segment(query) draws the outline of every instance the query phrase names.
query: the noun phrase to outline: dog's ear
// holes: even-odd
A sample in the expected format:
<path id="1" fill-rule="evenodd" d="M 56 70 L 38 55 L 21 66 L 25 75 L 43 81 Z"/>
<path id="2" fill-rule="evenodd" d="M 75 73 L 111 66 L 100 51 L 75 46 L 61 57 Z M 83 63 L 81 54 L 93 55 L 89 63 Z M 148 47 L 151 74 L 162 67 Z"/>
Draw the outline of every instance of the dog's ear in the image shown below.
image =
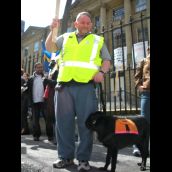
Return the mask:
<path id="1" fill-rule="evenodd" d="M 92 114 L 92 124 L 95 125 L 97 121 L 97 120 L 101 119 L 104 115 L 104 113 L 100 111 L 96 111 L 96 112 Z"/>

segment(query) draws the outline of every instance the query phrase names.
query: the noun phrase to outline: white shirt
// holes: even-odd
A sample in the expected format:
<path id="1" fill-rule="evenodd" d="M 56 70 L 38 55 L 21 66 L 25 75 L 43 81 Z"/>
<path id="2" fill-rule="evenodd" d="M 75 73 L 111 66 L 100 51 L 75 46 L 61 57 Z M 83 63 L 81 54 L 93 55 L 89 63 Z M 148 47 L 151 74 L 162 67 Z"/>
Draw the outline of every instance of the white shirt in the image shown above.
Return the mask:
<path id="1" fill-rule="evenodd" d="M 33 83 L 33 102 L 36 103 L 40 102 L 44 102 L 44 98 L 43 97 L 44 93 L 44 89 L 42 77 L 43 76 L 35 74 L 35 77 Z"/>

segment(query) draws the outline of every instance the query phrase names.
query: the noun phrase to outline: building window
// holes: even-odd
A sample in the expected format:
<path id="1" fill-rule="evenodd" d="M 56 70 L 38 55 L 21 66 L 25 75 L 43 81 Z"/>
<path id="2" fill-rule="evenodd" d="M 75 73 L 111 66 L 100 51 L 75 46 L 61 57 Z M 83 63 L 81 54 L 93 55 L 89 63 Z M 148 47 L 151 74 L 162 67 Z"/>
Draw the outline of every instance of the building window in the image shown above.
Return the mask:
<path id="1" fill-rule="evenodd" d="M 144 41 L 148 41 L 148 28 L 143 28 L 143 30 L 140 28 L 137 29 L 138 38 L 138 42 L 142 42 L 143 40 L 143 32 L 144 34 Z"/>
<path id="2" fill-rule="evenodd" d="M 114 37 L 114 48 L 122 47 L 123 46 L 121 45 L 126 46 L 126 43 L 125 32 L 123 31 L 121 36 L 121 30 L 120 29 L 116 29 L 116 31 L 115 29 L 113 33 Z"/>
<path id="3" fill-rule="evenodd" d="M 138 12 L 142 11 L 146 9 L 146 0 L 136 0 L 136 12 Z"/>
<path id="4" fill-rule="evenodd" d="M 39 42 L 38 41 L 34 43 L 34 52 L 37 52 L 39 49 Z"/>
<path id="5" fill-rule="evenodd" d="M 113 9 L 113 19 L 114 21 L 119 20 L 121 20 L 124 16 L 124 9 L 122 6 L 121 8 L 115 9 Z"/>

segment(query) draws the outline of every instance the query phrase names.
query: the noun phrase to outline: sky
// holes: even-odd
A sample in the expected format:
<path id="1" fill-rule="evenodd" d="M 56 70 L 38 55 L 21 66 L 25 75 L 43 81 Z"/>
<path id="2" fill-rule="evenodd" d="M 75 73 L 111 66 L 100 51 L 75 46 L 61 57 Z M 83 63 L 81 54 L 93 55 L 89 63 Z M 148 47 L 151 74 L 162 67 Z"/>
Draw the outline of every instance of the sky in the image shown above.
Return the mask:
<path id="1" fill-rule="evenodd" d="M 49 26 L 52 20 L 55 16 L 56 0 L 21 0 L 21 20 L 24 20 L 25 22 L 25 29 L 26 31 L 29 26 L 35 26 L 44 27 Z M 59 18 L 62 18 L 64 10 L 65 4 L 66 4 L 66 0 L 61 0 L 60 3 L 60 9 Z"/>

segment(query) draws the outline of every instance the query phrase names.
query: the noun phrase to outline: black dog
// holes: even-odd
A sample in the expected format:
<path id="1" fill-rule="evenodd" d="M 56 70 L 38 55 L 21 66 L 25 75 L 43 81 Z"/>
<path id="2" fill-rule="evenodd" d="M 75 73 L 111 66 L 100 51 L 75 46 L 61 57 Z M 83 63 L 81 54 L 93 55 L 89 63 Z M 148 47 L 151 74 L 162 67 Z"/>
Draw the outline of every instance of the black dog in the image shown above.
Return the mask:
<path id="1" fill-rule="evenodd" d="M 119 149 L 132 145 L 136 145 L 140 151 L 142 159 L 142 162 L 137 164 L 140 166 L 140 170 L 142 171 L 146 170 L 146 164 L 147 158 L 149 155 L 149 149 L 148 151 L 149 143 L 149 125 L 146 119 L 142 116 L 141 115 L 137 116 L 118 117 L 116 116 L 107 116 L 102 112 L 97 111 L 97 112 L 91 114 L 86 121 L 86 124 L 87 128 L 91 130 L 96 132 L 98 136 L 98 140 L 106 147 L 107 147 L 107 151 L 106 162 L 105 166 L 100 168 L 100 170 L 107 170 L 111 160 L 111 172 L 115 172 L 117 159 L 118 149 Z M 137 129 L 137 133 L 115 133 L 116 123 L 117 119 L 122 119 L 126 120 L 126 118 L 131 120 L 129 120 L 129 121 L 135 124 L 135 128 Z M 126 131 L 127 131 L 131 130 L 130 129 L 126 124 Z"/>

